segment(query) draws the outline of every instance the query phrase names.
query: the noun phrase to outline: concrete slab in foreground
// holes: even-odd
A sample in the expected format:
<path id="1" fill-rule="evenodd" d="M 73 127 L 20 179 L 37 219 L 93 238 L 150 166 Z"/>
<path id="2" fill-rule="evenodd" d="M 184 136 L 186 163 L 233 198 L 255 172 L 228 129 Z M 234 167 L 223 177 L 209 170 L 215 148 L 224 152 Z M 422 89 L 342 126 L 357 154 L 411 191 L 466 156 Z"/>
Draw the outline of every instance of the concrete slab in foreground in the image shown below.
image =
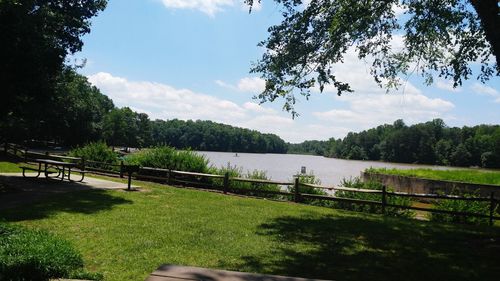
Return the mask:
<path id="1" fill-rule="evenodd" d="M 205 268 L 183 266 L 169 265 L 162 265 L 147 278 L 146 281 L 187 281 L 191 280 L 204 281 L 323 281 L 316 279 L 309 279 L 292 277 L 273 275 L 269 275 L 248 273 L 231 271 L 207 269 Z"/>

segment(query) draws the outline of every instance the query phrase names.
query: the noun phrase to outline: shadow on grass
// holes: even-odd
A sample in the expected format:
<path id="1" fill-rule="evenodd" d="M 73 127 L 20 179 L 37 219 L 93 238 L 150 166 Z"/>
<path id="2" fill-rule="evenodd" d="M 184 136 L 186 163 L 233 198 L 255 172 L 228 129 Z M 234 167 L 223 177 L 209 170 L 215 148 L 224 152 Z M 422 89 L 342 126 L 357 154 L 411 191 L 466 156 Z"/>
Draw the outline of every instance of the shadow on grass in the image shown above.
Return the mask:
<path id="1" fill-rule="evenodd" d="M 61 212 L 74 213 L 91 214 L 112 209 L 115 205 L 130 204 L 133 202 L 132 201 L 119 197 L 115 196 L 104 190 L 80 190 L 46 196 L 35 203 L 35 202 L 26 206 L 17 206 L 12 208 L 1 210 L 0 208 L 0 220 L 3 220 L 11 222 L 27 220 L 35 220 L 49 217 Z"/>
<path id="2" fill-rule="evenodd" d="M 23 159 L 21 157 L 17 157 L 10 155 L 5 155 L 2 150 L 2 152 L 0 152 L 0 161 L 4 161 L 11 162 L 17 164 L 23 162 Z"/>
<path id="3" fill-rule="evenodd" d="M 498 258 L 500 251 L 500 230 L 496 228 L 491 229 L 485 228 L 477 229 L 461 226 L 446 226 L 409 220 L 405 221 L 392 219 L 337 216 L 323 217 L 305 215 L 301 217 L 281 217 L 260 226 L 258 234 L 269 236 L 277 242 L 279 246 L 260 256 L 244 256 L 241 268 L 248 271 L 312 278 L 335 280 L 499 280 L 500 272 L 500 264 Z"/>

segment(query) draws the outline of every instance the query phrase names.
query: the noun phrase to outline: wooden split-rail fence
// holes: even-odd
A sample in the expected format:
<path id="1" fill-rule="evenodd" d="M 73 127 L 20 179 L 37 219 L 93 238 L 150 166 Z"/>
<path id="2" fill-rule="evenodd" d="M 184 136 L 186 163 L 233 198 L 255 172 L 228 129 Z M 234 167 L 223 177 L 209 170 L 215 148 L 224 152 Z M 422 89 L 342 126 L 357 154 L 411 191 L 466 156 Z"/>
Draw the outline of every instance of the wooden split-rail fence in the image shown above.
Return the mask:
<path id="1" fill-rule="evenodd" d="M 493 192 L 487 197 L 469 197 L 449 195 L 427 194 L 417 194 L 388 191 L 385 185 L 380 190 L 339 187 L 331 187 L 313 184 L 301 183 L 298 176 L 294 176 L 293 182 L 288 182 L 232 177 L 227 172 L 223 175 L 182 171 L 173 169 L 166 169 L 128 165 L 121 161 L 117 164 L 113 164 L 54 154 L 29 151 L 28 149 L 19 145 L 7 143 L 3 145 L 4 154 L 24 159 L 35 156 L 44 156 L 50 158 L 57 158 L 70 161 L 80 160 L 87 171 L 97 174 L 118 177 L 122 178 L 128 177 L 128 185 L 130 190 L 132 178 L 142 180 L 184 186 L 214 190 L 225 194 L 230 193 L 257 196 L 276 196 L 299 203 L 306 199 L 343 202 L 353 204 L 381 206 L 382 213 L 386 213 L 387 208 L 394 208 L 428 212 L 455 216 L 485 218 L 489 220 L 489 224 L 493 225 L 495 220 L 500 220 L 500 216 L 495 213 L 500 201 Z M 387 201 L 389 196 L 412 198 L 419 200 L 456 200 L 474 202 L 489 202 L 489 214 L 459 211 L 443 210 L 413 206 L 392 204 Z M 335 196 L 336 191 L 373 194 L 380 194 L 380 201 L 349 198 Z M 331 195 L 320 195 L 301 192 L 301 189 L 312 189 L 329 190 Z M 270 185 L 288 187 L 288 191 L 282 190 L 269 190 L 257 188 L 263 185 Z M 249 183 L 250 188 L 240 188 L 237 183 Z"/>

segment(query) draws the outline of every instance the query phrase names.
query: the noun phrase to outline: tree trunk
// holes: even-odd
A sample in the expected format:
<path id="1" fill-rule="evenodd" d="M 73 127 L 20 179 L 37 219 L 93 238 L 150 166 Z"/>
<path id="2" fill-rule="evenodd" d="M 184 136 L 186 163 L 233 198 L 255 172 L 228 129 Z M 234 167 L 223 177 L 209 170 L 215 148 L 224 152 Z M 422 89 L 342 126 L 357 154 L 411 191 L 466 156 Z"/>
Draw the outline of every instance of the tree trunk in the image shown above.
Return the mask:
<path id="1" fill-rule="evenodd" d="M 492 48 L 493 53 L 496 59 L 497 68 L 500 72 L 500 1 L 496 0 L 470 0 L 481 21 L 481 24 L 485 32 L 486 38 L 490 44 Z"/>

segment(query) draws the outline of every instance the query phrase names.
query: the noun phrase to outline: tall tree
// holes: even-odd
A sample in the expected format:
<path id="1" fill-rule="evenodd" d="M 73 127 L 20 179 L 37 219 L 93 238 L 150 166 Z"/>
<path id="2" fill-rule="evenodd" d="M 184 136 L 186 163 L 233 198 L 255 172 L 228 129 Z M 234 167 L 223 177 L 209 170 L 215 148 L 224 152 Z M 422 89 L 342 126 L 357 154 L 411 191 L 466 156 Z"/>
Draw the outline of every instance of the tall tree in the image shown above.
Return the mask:
<path id="1" fill-rule="evenodd" d="M 56 82 L 52 94 L 42 100 L 37 98 L 37 102 L 25 102 L 22 106 L 23 111 L 4 119 L 0 119 L 0 131 L 3 137 L 8 137 L 10 141 L 19 142 L 31 139 L 44 140 L 53 140 L 61 144 L 74 145 L 99 140 L 101 136 L 103 118 L 114 106 L 112 100 L 100 92 L 96 87 L 91 85 L 85 76 L 78 74 L 73 68 L 66 67 L 55 80 Z"/>
<path id="2" fill-rule="evenodd" d="M 64 68 L 67 55 L 80 51 L 83 44 L 81 37 L 90 31 L 90 19 L 105 8 L 107 1 L 103 0 L 0 0 L 0 37 L 3 41 L 0 45 L 0 85 L 2 94 L 0 106 L 0 120 L 13 118 L 27 109 L 23 107 L 27 103 L 35 104 L 37 101 L 47 99 L 54 91 L 57 78 Z"/>
<path id="3" fill-rule="evenodd" d="M 74 69 L 66 68 L 58 78 L 57 81 L 54 94 L 44 102 L 39 103 L 40 107 L 38 119 L 44 121 L 43 126 L 40 128 L 48 135 L 43 139 L 53 139 L 61 143 L 68 145 L 73 145 L 100 140 L 101 136 L 104 116 L 114 108 L 112 100 L 100 92 L 98 88 L 92 86 L 85 76 L 78 74 Z M 33 129 L 37 129 L 35 125 Z"/>
<path id="4" fill-rule="evenodd" d="M 337 90 L 338 95 L 352 90 L 349 84 L 335 76 L 335 64 L 343 62 L 345 53 L 354 46 L 359 59 L 368 59 L 372 61 L 371 72 L 376 82 L 389 89 L 400 85 L 400 76 L 416 71 L 424 77 L 427 83 L 431 83 L 436 75 L 453 81 L 455 87 L 461 85 L 463 80 L 472 77 L 471 63 L 480 62 L 480 70 L 476 77 L 483 82 L 500 73 L 500 8 L 498 0 L 309 0 L 273 0 L 282 6 L 283 19 L 281 23 L 269 28 L 269 37 L 259 44 L 267 49 L 263 56 L 253 67 L 251 71 L 262 75 L 266 82 L 265 90 L 258 96 L 261 102 L 272 101 L 278 98 L 284 98 L 284 109 L 291 112 L 294 117 L 297 113 L 294 108 L 297 93 L 309 98 L 312 88 L 317 86 L 322 92 L 326 84 L 333 84 Z M 403 48 L 394 48 L 393 38 L 402 35 Z M 257 0 L 245 0 L 251 6 Z M 396 14 L 396 10 L 404 11 L 403 15 Z"/>

